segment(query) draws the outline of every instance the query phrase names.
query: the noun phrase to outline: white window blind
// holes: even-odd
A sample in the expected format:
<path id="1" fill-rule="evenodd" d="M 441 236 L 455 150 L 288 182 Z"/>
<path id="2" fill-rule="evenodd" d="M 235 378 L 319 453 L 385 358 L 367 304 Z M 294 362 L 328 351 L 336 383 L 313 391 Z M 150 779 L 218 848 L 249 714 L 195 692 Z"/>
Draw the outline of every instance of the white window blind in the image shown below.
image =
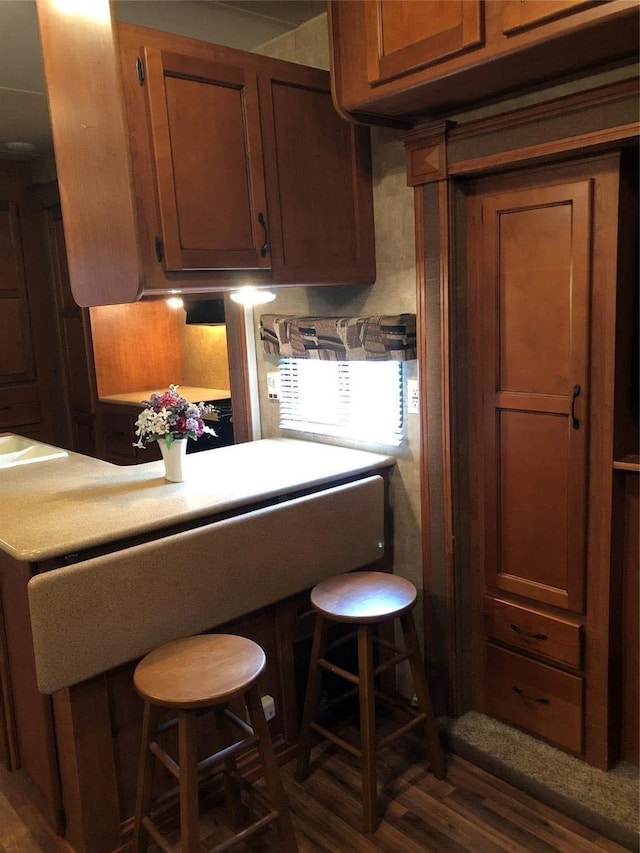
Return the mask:
<path id="1" fill-rule="evenodd" d="M 359 440 L 363 442 L 399 446 L 404 438 L 402 361 L 363 361 L 339 362 L 292 358 L 282 360 L 279 365 L 280 381 L 280 428 Z"/>

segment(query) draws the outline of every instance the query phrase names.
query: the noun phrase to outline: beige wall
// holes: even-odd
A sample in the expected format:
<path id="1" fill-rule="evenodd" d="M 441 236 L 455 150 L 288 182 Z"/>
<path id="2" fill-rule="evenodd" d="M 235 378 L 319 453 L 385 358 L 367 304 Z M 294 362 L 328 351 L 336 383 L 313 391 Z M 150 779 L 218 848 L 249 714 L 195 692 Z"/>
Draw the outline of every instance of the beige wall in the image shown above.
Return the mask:
<path id="1" fill-rule="evenodd" d="M 277 369 L 277 359 L 262 354 L 257 329 L 261 313 L 333 316 L 414 313 L 416 309 L 413 190 L 407 187 L 403 144 L 389 131 L 371 128 L 376 243 L 377 281 L 371 286 L 338 286 L 280 289 L 274 302 L 254 311 L 262 433 L 264 437 L 297 434 L 281 431 L 278 426 L 279 404 L 268 399 L 266 391 L 266 372 Z M 418 468 L 420 441 L 418 415 L 407 415 L 409 440 L 402 448 L 390 448 L 347 441 L 333 442 L 396 456 L 396 465 L 391 480 L 391 498 L 394 520 L 394 572 L 411 580 L 422 591 L 422 573 L 419 472 Z M 329 69 L 327 17 L 323 15 L 255 51 L 278 58 Z M 405 363 L 405 378 L 416 377 L 417 361 Z M 416 616 L 420 632 L 422 607 L 418 606 Z M 330 442 L 334 440 L 318 435 L 318 441 Z"/>

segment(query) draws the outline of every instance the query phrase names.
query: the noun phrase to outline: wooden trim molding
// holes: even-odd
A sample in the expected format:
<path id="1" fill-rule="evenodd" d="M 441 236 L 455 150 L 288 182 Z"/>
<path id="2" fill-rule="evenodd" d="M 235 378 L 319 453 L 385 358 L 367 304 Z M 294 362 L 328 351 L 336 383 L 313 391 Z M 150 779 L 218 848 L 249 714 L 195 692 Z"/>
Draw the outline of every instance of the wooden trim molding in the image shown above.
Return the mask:
<path id="1" fill-rule="evenodd" d="M 574 133 L 567 132 L 567 118 L 573 116 L 574 120 L 587 111 L 593 111 L 594 115 L 603 108 L 626 101 L 634 105 L 636 112 L 640 96 L 640 82 L 636 77 L 588 90 L 461 124 L 450 121 L 440 121 L 418 126 L 401 137 L 407 149 L 407 182 L 414 187 L 433 180 L 481 174 L 517 165 L 534 165 L 570 153 L 589 154 L 634 143 L 640 135 L 640 122 L 636 121 L 600 126 Z M 540 141 L 525 145 L 505 146 L 505 135 L 519 129 L 520 136 L 525 135 L 527 126 L 535 129 Z M 482 146 L 490 148 L 487 153 L 469 157 L 460 152 L 474 150 L 482 140 Z M 488 138 L 492 135 L 497 139 L 493 146 Z"/>
<path id="2" fill-rule="evenodd" d="M 414 187 L 427 183 L 446 179 L 448 173 L 447 164 L 447 136 L 451 128 L 456 127 L 454 122 L 447 121 L 428 125 L 428 134 L 422 130 L 414 131 L 403 136 L 406 150 L 407 184 Z"/>
<path id="3" fill-rule="evenodd" d="M 476 137 L 482 134 L 494 133 L 520 125 L 524 125 L 551 118 L 556 115 L 565 117 L 571 113 L 621 100 L 637 99 L 640 93 L 640 80 L 634 77 L 592 89 L 567 95 L 542 103 L 534 104 L 462 124 L 456 124 L 449 134 L 453 139 L 458 140 L 468 137 Z M 413 131 L 417 135 L 419 127 Z"/>
<path id="4" fill-rule="evenodd" d="M 634 142 L 640 135 L 640 123 L 631 123 L 616 127 L 530 146 L 473 159 L 460 161 L 449 166 L 448 173 L 450 177 L 485 173 L 518 164 L 536 165 L 562 154 L 578 153 L 585 155 L 597 152 L 604 148 Z"/>

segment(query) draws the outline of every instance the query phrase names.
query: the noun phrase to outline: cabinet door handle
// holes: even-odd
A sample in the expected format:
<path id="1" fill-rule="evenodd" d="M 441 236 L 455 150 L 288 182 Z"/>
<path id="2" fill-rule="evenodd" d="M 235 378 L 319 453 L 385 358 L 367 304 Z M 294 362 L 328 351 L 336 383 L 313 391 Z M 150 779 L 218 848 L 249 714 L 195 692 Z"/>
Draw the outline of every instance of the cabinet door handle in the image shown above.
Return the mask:
<path id="1" fill-rule="evenodd" d="M 534 633 L 528 632 L 524 630 L 519 626 L 517 624 L 511 623 L 510 628 L 520 636 L 530 639 L 543 640 L 548 640 L 548 635 L 541 633 Z"/>
<path id="2" fill-rule="evenodd" d="M 513 689 L 515 693 L 523 699 L 523 700 L 545 705 L 549 705 L 550 703 L 549 699 L 542 697 L 536 697 L 526 694 L 523 689 L 513 684 Z"/>
<path id="3" fill-rule="evenodd" d="M 268 251 L 269 247 L 269 239 L 267 226 L 265 218 L 262 212 L 258 212 L 258 221 L 264 231 L 264 242 L 260 249 L 260 256 L 265 257 Z"/>
<path id="4" fill-rule="evenodd" d="M 164 255 L 164 247 L 162 239 L 157 235 L 155 237 L 154 244 L 155 252 L 158 262 L 162 262 Z"/>
<path id="5" fill-rule="evenodd" d="M 8 411 L 10 408 L 10 406 L 6 405 L 8 406 L 0 406 L 0 411 Z"/>
<path id="6" fill-rule="evenodd" d="M 578 419 L 575 414 L 575 402 L 581 391 L 581 387 L 579 384 L 575 384 L 573 388 L 571 402 L 571 413 L 572 425 L 574 430 L 578 430 L 580 427 L 580 423 Z"/>

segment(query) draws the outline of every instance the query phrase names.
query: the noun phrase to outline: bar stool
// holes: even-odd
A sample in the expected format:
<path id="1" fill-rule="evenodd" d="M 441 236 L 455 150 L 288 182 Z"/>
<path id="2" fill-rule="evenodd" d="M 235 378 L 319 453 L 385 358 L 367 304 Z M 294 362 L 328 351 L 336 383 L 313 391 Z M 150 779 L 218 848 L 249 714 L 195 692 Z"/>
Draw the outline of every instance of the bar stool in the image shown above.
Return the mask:
<path id="1" fill-rule="evenodd" d="M 286 797 L 282 784 L 257 684 L 266 662 L 264 650 L 251 640 L 233 635 L 213 634 L 188 637 L 160 646 L 140 661 L 134 672 L 134 686 L 144 701 L 144 710 L 134 830 L 135 853 L 147 850 L 150 837 L 165 851 L 172 849 L 151 818 L 154 763 L 159 760 L 179 781 L 181 849 L 184 853 L 200 852 L 198 795 L 199 771 L 213 767 L 223 773 L 227 806 L 235 829 L 246 816 L 240 789 L 252 787 L 239 777 L 236 768 L 236 753 L 255 745 L 261 759 L 268 795 L 268 802 L 254 789 L 254 795 L 267 807 L 267 815 L 240 829 L 233 837 L 211 848 L 212 852 L 226 850 L 240 843 L 273 821 L 278 821 L 281 849 L 287 853 L 298 853 Z M 215 726 L 215 753 L 199 761 L 197 753 L 198 717 L 206 711 L 213 711 Z M 158 733 L 175 724 L 178 728 L 178 764 L 165 752 L 157 741 Z M 250 727 L 226 706 L 235 699 L 244 699 L 250 720 Z M 176 718 L 159 725 L 164 709 L 172 709 Z M 242 733 L 240 740 L 230 743 L 234 727 Z"/>
<path id="2" fill-rule="evenodd" d="M 363 811 L 362 828 L 364 832 L 373 832 L 378 824 L 377 801 L 376 751 L 416 726 L 423 725 L 432 771 L 437 778 L 444 778 L 446 773 L 444 752 L 440 743 L 412 612 L 417 600 L 417 590 L 411 582 L 395 575 L 377 572 L 353 572 L 325 579 L 312 590 L 311 601 L 316 617 L 295 778 L 302 782 L 308 773 L 312 730 L 361 759 Z M 317 715 L 323 668 L 354 684 L 359 695 L 360 743 L 359 749 L 315 721 Z M 409 660 L 419 711 L 408 708 L 375 687 L 375 679 L 391 667 L 395 667 L 404 660 Z M 357 634 L 358 656 L 358 675 L 350 672 L 327 660 L 327 635 L 330 622 L 347 623 L 357 626 L 355 631 L 337 641 L 341 644 Z M 410 720 L 376 743 L 375 698 L 407 711 Z M 378 634 L 377 628 L 396 619 L 400 621 L 405 646 L 402 650 Z M 374 666 L 374 645 L 380 649 L 382 662 Z"/>

